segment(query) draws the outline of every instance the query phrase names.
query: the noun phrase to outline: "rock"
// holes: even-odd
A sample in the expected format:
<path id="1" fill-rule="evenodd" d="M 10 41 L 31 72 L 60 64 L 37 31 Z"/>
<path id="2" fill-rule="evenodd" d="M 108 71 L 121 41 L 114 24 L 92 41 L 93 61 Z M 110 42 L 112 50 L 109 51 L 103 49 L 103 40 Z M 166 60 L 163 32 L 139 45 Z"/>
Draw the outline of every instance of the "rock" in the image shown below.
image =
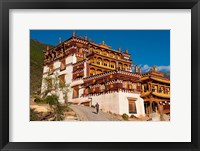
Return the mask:
<path id="1" fill-rule="evenodd" d="M 35 111 L 33 112 L 40 113 L 46 113 L 51 112 L 51 108 L 49 106 L 35 105 L 30 105 L 30 109 L 33 109 Z"/>

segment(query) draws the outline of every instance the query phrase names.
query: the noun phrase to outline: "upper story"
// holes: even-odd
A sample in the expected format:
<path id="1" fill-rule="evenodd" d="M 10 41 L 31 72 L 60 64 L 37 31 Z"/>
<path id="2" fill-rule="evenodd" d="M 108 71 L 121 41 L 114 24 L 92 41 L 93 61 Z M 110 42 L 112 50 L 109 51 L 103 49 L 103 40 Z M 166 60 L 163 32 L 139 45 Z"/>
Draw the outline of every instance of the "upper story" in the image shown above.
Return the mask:
<path id="1" fill-rule="evenodd" d="M 164 77 L 164 74 L 161 72 L 157 71 L 156 66 L 154 66 L 150 71 L 144 74 L 142 74 L 142 76 L 140 80 L 141 84 L 141 97 L 149 97 L 164 98 L 170 98 L 170 80 Z"/>
<path id="2" fill-rule="evenodd" d="M 101 42 L 103 43 L 98 44 L 92 41 L 88 40 L 87 36 L 82 37 L 76 36 L 77 35 L 73 31 L 72 36 L 72 37 L 62 42 L 61 40 L 57 46 L 51 48 L 47 47 L 47 49 L 43 51 L 44 55 L 44 67 L 43 74 L 52 74 L 56 71 L 61 71 L 65 70 L 67 66 L 73 66 L 72 72 L 73 74 L 73 80 L 77 78 L 81 78 L 103 73 L 106 72 L 116 70 L 118 69 L 126 71 L 132 71 L 131 66 L 133 62 L 130 58 L 131 55 L 128 52 L 128 50 L 122 52 L 120 48 L 117 50 L 113 50 L 110 46 L 106 45 L 104 41 Z"/>

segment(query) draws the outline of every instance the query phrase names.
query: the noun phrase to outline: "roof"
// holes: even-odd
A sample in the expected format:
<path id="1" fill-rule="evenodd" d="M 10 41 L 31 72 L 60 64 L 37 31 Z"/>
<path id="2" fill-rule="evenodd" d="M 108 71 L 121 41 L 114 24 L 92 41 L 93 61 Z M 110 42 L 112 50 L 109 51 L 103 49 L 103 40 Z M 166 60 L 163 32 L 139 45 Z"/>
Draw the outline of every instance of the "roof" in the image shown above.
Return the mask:
<path id="1" fill-rule="evenodd" d="M 162 72 L 154 71 L 150 71 L 146 73 L 142 75 L 142 76 L 141 80 L 140 78 L 141 82 L 146 80 L 150 80 L 150 79 L 160 82 L 170 84 L 170 80 L 164 77 L 164 74 Z"/>

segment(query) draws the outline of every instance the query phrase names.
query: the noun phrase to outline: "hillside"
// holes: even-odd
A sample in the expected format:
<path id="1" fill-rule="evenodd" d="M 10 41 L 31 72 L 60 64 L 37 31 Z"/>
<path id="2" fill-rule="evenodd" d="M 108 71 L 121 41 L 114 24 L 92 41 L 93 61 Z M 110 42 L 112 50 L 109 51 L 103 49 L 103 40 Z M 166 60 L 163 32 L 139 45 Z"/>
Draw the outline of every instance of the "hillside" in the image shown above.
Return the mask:
<path id="1" fill-rule="evenodd" d="M 43 65 L 42 67 L 44 57 L 43 54 L 43 50 L 46 49 L 47 45 L 47 44 L 42 43 L 38 41 L 34 40 L 31 39 L 30 42 L 30 94 L 34 94 L 35 93 L 40 92 L 41 87 L 42 77 Z M 50 47 L 52 47 L 51 45 Z"/>

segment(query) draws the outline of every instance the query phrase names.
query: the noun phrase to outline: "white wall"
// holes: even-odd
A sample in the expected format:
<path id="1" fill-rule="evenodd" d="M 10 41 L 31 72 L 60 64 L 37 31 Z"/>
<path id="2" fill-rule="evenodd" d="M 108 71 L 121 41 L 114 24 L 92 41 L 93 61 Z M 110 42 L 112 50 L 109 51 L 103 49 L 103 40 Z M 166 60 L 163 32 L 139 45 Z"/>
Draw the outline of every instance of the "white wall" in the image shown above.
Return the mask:
<path id="1" fill-rule="evenodd" d="M 77 59 L 75 55 L 71 55 L 67 57 L 66 58 L 66 64 L 72 63 L 76 63 L 77 61 Z"/>
<path id="2" fill-rule="evenodd" d="M 110 94 L 105 94 L 97 96 L 90 96 L 86 98 L 92 98 L 92 105 L 95 105 L 98 101 L 99 105 L 100 109 L 101 109 L 106 112 L 109 111 L 114 112 L 112 113 L 117 113 L 119 112 L 119 108 L 118 95 L 117 93 L 108 93 Z"/>
<path id="3" fill-rule="evenodd" d="M 84 79 L 86 77 L 87 73 L 87 61 L 85 61 L 84 64 Z"/>
<path id="4" fill-rule="evenodd" d="M 58 60 L 56 60 L 53 65 L 53 69 L 60 68 L 60 66 L 61 62 Z"/>
<path id="5" fill-rule="evenodd" d="M 43 73 L 45 73 L 49 71 L 49 68 L 46 64 L 43 68 Z"/>
<path id="6" fill-rule="evenodd" d="M 92 98 L 92 105 L 94 105 L 98 102 L 100 106 L 100 110 L 101 109 L 106 112 L 109 111 L 113 113 L 119 114 L 121 115 L 125 113 L 129 115 L 130 116 L 129 111 L 128 97 L 136 99 L 136 104 L 137 114 L 134 114 L 132 115 L 138 116 L 145 116 L 144 106 L 144 102 L 142 98 L 140 98 L 139 94 L 129 93 L 121 92 L 115 92 L 107 94 L 105 94 L 97 96 L 90 96 L 86 98 Z"/>
<path id="7" fill-rule="evenodd" d="M 71 88 L 72 77 L 72 73 L 73 67 L 72 65 L 68 65 L 65 70 L 61 71 L 60 70 L 60 64 L 61 64 L 59 60 L 55 61 L 53 65 L 53 69 L 58 69 L 53 72 L 58 74 L 58 76 L 64 74 L 65 74 L 65 80 L 66 84 L 70 84 L 70 92 L 68 94 L 68 100 L 71 100 L 72 98 L 72 94 L 73 92 Z M 74 63 L 76 62 L 76 58 L 74 54 L 73 56 L 69 56 L 65 58 L 66 60 L 66 64 Z M 63 95 L 61 91 L 59 94 L 59 101 L 61 102 L 65 101 L 63 99 Z M 49 71 L 49 67 L 48 66 L 44 66 L 43 69 L 43 73 L 45 73 Z M 44 85 L 44 81 L 42 80 L 41 92 L 44 92 L 44 88 L 43 90 Z M 43 76 L 44 79 L 48 74 L 49 73 L 45 74 Z M 51 76 L 54 78 L 54 75 Z"/>
<path id="8" fill-rule="evenodd" d="M 137 114 L 133 114 L 136 116 L 144 116 L 145 114 L 144 105 L 144 101 L 141 97 L 140 99 L 140 94 L 133 93 L 129 93 L 121 92 L 120 90 L 119 95 L 119 105 L 120 107 L 119 114 L 123 114 L 125 113 L 129 115 L 133 115 L 131 114 L 129 114 L 129 109 L 128 98 L 132 98 L 136 100 L 136 106 Z"/>

